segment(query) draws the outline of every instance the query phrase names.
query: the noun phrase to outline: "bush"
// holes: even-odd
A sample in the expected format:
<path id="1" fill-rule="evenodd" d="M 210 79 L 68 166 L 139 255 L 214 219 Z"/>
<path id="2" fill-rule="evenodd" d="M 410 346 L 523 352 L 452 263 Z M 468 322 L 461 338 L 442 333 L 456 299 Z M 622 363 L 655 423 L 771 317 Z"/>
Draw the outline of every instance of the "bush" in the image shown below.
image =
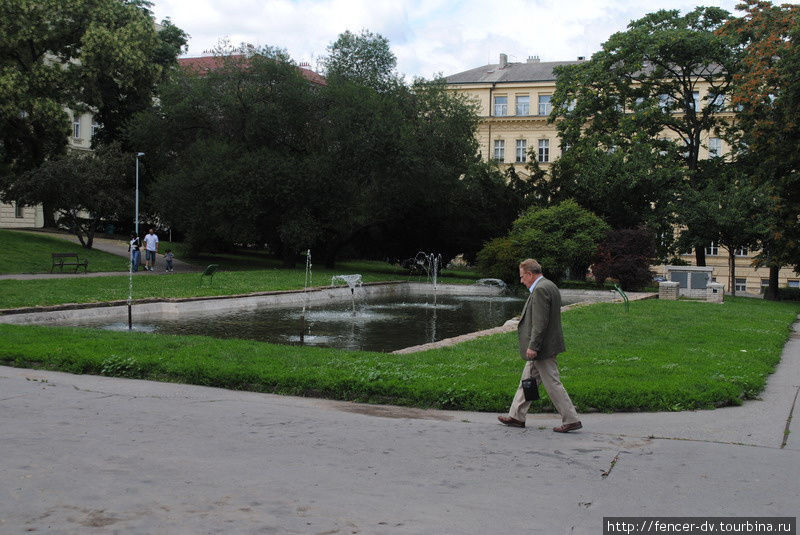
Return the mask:
<path id="1" fill-rule="evenodd" d="M 602 283 L 606 278 L 616 278 L 623 290 L 635 290 L 650 284 L 652 280 L 650 266 L 653 262 L 655 254 L 655 244 L 652 234 L 644 228 L 622 229 L 611 231 L 604 242 L 599 246 L 592 271 L 598 283 Z"/>
<path id="2" fill-rule="evenodd" d="M 536 259 L 542 266 L 545 276 L 553 281 L 559 281 L 569 267 L 582 265 L 587 267 L 595 253 L 597 245 L 606 235 L 608 227 L 599 217 L 581 207 L 574 201 L 568 200 L 548 208 L 530 207 L 515 221 L 509 234 L 505 237 L 490 241 L 478 255 L 482 275 L 512 281 L 516 279 L 518 263 L 528 257 Z"/>
<path id="3" fill-rule="evenodd" d="M 507 283 L 511 284 L 518 278 L 518 268 L 519 264 L 522 259 L 522 253 L 517 246 L 516 248 L 511 239 L 507 237 L 502 237 L 489 241 L 477 255 L 477 263 L 479 271 L 482 276 L 486 277 L 502 279 Z"/>

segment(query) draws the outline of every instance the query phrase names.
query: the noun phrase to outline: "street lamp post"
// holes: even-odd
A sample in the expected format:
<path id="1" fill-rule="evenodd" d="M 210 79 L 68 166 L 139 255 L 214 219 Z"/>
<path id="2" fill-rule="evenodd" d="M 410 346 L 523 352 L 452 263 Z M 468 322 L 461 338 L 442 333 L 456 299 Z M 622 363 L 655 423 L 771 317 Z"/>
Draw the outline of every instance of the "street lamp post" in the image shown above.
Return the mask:
<path id="1" fill-rule="evenodd" d="M 136 172 L 135 195 L 135 230 L 137 239 L 139 235 L 139 158 L 145 154 L 139 151 L 136 155 Z M 132 248 L 129 255 L 129 296 L 127 304 L 128 308 L 128 326 L 129 330 L 132 330 L 132 281 L 133 263 L 134 257 Z M 130 247 L 134 247 L 132 243 Z"/>
<path id="2" fill-rule="evenodd" d="M 139 235 L 139 158 L 146 154 L 142 152 L 138 152 L 136 155 L 136 185 L 135 204 L 135 231 L 138 238 Z"/>

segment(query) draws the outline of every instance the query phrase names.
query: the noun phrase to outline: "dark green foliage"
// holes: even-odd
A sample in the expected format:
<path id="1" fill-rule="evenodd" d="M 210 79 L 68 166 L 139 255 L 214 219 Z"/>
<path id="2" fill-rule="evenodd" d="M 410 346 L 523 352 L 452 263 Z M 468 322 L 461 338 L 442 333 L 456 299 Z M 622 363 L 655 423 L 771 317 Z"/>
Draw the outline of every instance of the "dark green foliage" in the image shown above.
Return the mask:
<path id="1" fill-rule="evenodd" d="M 562 141 L 568 148 L 554 175 L 565 196 L 573 195 L 582 206 L 592 209 L 616 228 L 632 227 L 644 223 L 654 230 L 666 229 L 670 222 L 675 194 L 695 187 L 698 176 L 697 162 L 703 136 L 724 125 L 723 107 L 714 97 L 728 92 L 737 61 L 732 39 L 717 32 L 729 14 L 720 8 L 699 7 L 683 16 L 676 10 L 661 10 L 629 23 L 627 31 L 615 33 L 589 61 L 557 69 L 558 82 L 553 99 L 554 111 L 550 119 L 557 122 Z M 706 244 L 707 240 L 702 227 L 689 226 L 689 233 L 694 233 L 692 245 Z M 693 94 L 702 86 L 710 86 L 710 94 L 695 104 Z M 698 248 L 698 265 L 704 265 L 703 248 Z"/>
<path id="2" fill-rule="evenodd" d="M 405 258 L 421 250 L 434 250 L 448 257 L 467 251 L 475 235 L 480 242 L 506 230 L 514 216 L 506 206 L 507 192 L 494 177 L 475 167 L 477 117 L 472 104 L 448 91 L 442 81 L 393 84 L 380 90 L 345 77 L 334 77 L 325 87 L 309 84 L 281 50 L 248 50 L 248 56 L 221 56 L 222 67 L 203 76 L 182 73 L 163 88 L 159 106 L 133 123 L 129 134 L 146 153 L 149 172 L 156 180 L 148 201 L 167 222 L 183 231 L 194 249 L 245 244 L 267 245 L 292 265 L 298 253 L 312 248 L 318 261 L 331 267 L 342 252 L 370 258 Z"/>
<path id="3" fill-rule="evenodd" d="M 6 0 L 0 3 L 0 148 L 0 190 L 12 183 L 18 175 L 35 167 L 66 149 L 70 118 L 64 108 L 81 112 L 91 109 L 102 128 L 99 137 L 106 142 L 117 138 L 121 126 L 132 114 L 149 106 L 154 94 L 155 86 L 176 62 L 176 58 L 186 43 L 187 35 L 166 20 L 162 22 L 158 32 L 147 1 L 88 0 Z M 44 217 L 51 219 L 49 212 Z"/>
<path id="4" fill-rule="evenodd" d="M 514 222 L 511 230 L 506 237 L 496 239 L 488 243 L 478 255 L 479 268 L 484 275 L 500 278 L 508 282 L 514 281 L 518 276 L 518 263 L 529 257 L 538 260 L 548 278 L 557 281 L 563 277 L 569 268 L 581 276 L 589 265 L 599 243 L 605 236 L 609 229 L 608 225 L 595 215 L 579 206 L 575 201 L 568 200 L 548 208 L 530 207 Z M 516 260 L 512 266 L 512 258 Z"/>
<path id="5" fill-rule="evenodd" d="M 333 84 L 343 80 L 374 89 L 380 91 L 386 90 L 400 82 L 399 78 L 395 70 L 397 61 L 390 49 L 388 40 L 380 34 L 375 34 L 367 30 L 363 30 L 357 35 L 348 30 L 339 35 L 338 39 L 328 47 L 329 55 L 323 60 L 326 70 L 326 76 Z"/>
<path id="6" fill-rule="evenodd" d="M 655 261 L 655 245 L 652 233 L 644 228 L 612 230 L 599 246 L 591 271 L 600 285 L 608 278 L 617 279 L 622 289 L 628 291 L 637 290 L 653 282 L 650 267 Z"/>
<path id="7" fill-rule="evenodd" d="M 132 185 L 135 181 L 134 154 L 121 152 L 119 145 L 115 143 L 92 152 L 72 151 L 46 161 L 41 165 L 20 175 L 7 190 L 7 195 L 26 205 L 46 204 L 59 214 L 59 224 L 66 227 L 79 238 L 81 244 L 90 250 L 96 232 L 104 221 L 121 219 L 122 214 L 126 214 L 132 204 Z"/>

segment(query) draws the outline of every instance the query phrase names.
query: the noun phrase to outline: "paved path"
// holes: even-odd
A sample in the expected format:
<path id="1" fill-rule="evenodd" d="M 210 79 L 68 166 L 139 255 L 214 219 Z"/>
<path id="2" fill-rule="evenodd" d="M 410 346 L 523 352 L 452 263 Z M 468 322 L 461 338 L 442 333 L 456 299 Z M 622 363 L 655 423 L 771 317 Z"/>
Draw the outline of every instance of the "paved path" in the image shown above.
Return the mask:
<path id="1" fill-rule="evenodd" d="M 27 280 L 58 278 L 80 278 L 100 276 L 121 276 L 128 272 L 90 272 L 86 274 L 82 273 L 56 273 L 22 274 L 0 275 L 0 280 L 8 279 Z M 129 258 L 128 243 L 123 240 L 95 237 L 93 244 L 94 249 L 127 258 Z M 175 273 L 196 272 L 202 271 L 202 268 L 174 258 L 173 264 Z M 164 274 L 164 265 L 163 254 L 158 253 L 156 263 L 156 270 L 151 272 L 147 271 L 142 268 L 134 274 L 138 276 L 147 275 Z M 74 243 L 79 243 L 78 238 L 71 234 L 41 231 L 29 231 L 32 233 L 49 236 L 70 241 Z M 142 259 L 145 253 L 142 252 Z"/>
<path id="2" fill-rule="evenodd" d="M 201 387 L 0 367 L 0 533 L 105 534 L 494 534 L 498 533 L 601 534 L 603 516 L 633 515 L 796 516 L 800 500 L 800 416 L 789 419 L 800 388 L 800 329 L 787 343 L 781 363 L 760 400 L 729 408 L 697 412 L 583 415 L 584 430 L 566 435 L 553 434 L 554 415 L 531 415 L 525 430 L 502 427 L 494 414 L 420 410 L 258 394 Z"/>

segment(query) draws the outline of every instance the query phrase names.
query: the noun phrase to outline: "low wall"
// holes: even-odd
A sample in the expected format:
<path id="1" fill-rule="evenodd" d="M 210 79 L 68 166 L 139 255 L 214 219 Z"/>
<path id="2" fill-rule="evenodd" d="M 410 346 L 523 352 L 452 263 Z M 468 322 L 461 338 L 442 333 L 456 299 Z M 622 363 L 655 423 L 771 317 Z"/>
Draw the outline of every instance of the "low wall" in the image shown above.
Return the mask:
<path id="1" fill-rule="evenodd" d="M 135 300 L 133 304 L 133 312 L 137 317 L 153 315 L 194 315 L 239 310 L 243 311 L 267 307 L 315 306 L 336 301 L 347 301 L 352 297 L 348 286 L 333 286 L 296 291 L 264 292 L 244 295 L 191 298 L 174 298 Z M 102 318 L 112 321 L 127 321 L 128 308 L 126 300 L 114 302 L 60 305 L 48 307 L 35 307 L 0 311 L 0 323 L 19 324 L 53 324 L 66 323 L 76 319 L 91 319 Z M 433 295 L 433 288 L 431 284 L 411 282 L 392 282 L 388 283 L 367 283 L 354 289 L 359 300 L 366 297 L 399 297 L 415 295 Z M 500 295 L 500 288 L 491 286 L 463 285 L 442 285 L 437 286 L 437 293 L 444 295 Z"/>

